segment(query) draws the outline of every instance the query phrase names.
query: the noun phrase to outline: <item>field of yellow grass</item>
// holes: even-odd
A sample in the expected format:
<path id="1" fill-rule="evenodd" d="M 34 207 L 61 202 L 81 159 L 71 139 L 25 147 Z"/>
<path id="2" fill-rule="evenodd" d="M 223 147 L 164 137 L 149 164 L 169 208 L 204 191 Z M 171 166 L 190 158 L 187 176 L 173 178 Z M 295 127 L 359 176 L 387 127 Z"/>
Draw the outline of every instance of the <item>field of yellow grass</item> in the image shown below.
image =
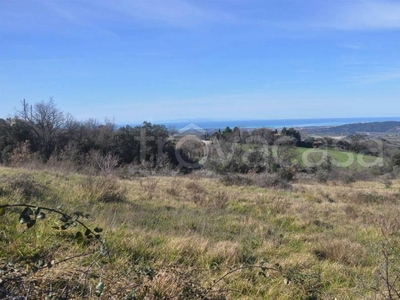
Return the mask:
<path id="1" fill-rule="evenodd" d="M 379 182 L 358 182 L 347 184 L 336 182 L 321 184 L 311 182 L 294 182 L 291 187 L 283 189 L 262 188 L 254 186 L 225 186 L 219 178 L 203 178 L 195 174 L 173 177 L 140 177 L 122 180 L 109 176 L 96 177 L 58 171 L 34 171 L 0 167 L 0 205 L 21 203 L 60 210 L 70 215 L 77 210 L 91 217 L 79 219 L 90 228 L 102 227 L 100 240 L 78 241 L 76 232 L 82 229 L 78 226 L 60 230 L 52 228 L 60 226 L 59 215 L 50 212 L 29 229 L 18 221 L 23 207 L 5 207 L 0 218 L 0 295 L 25 296 L 32 299 L 84 299 L 395 299 L 396 291 L 400 291 L 399 273 L 400 225 L 400 181 L 394 181 L 390 188 Z M 99 291 L 96 287 L 100 282 L 104 287 Z"/>

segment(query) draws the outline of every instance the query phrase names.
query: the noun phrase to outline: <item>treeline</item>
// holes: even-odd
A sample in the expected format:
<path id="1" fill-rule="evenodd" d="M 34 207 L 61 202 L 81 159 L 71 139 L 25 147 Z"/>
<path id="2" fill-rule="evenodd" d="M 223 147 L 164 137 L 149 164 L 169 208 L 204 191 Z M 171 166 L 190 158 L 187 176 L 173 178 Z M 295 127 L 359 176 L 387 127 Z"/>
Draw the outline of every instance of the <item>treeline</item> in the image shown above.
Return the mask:
<path id="1" fill-rule="evenodd" d="M 41 102 L 31 105 L 24 100 L 21 104 L 21 108 L 17 110 L 14 117 L 6 119 L 0 119 L 0 163 L 17 165 L 30 160 L 35 160 L 43 163 L 54 162 L 70 162 L 77 166 L 82 166 L 92 163 L 93 157 L 98 161 L 94 164 L 104 164 L 104 157 L 112 157 L 113 167 L 131 164 L 145 166 L 149 168 L 199 168 L 204 165 L 198 163 L 199 157 L 204 157 L 204 143 L 198 138 L 182 139 L 182 137 L 173 137 L 164 125 L 156 125 L 146 122 L 139 126 L 132 127 L 128 126 L 117 128 L 114 123 L 108 120 L 102 123 L 92 119 L 84 121 L 78 121 L 72 116 L 59 110 L 51 98 L 48 102 Z M 238 144 L 261 145 L 298 145 L 301 141 L 300 133 L 292 128 L 284 129 L 280 132 L 264 128 L 247 131 L 242 131 L 236 127 L 232 130 L 228 126 L 224 131 L 220 130 L 212 135 L 211 139 L 226 148 L 232 149 L 232 145 Z M 237 155 L 237 150 L 233 149 L 232 155 Z M 242 168 L 246 171 L 250 168 Z M 209 158 L 213 158 L 211 153 Z"/>
<path id="2" fill-rule="evenodd" d="M 0 119 L 0 164 L 16 164 L 27 157 L 34 158 L 43 162 L 54 161 L 69 161 L 79 165 L 85 164 L 90 156 L 103 156 L 111 154 L 118 159 L 118 164 L 141 163 L 154 167 L 160 164 L 176 164 L 174 143 L 168 140 L 168 129 L 162 125 L 156 125 L 146 122 L 142 125 L 133 127 L 129 126 L 117 128 L 113 122 L 107 120 L 101 123 L 93 119 L 82 121 L 77 121 L 70 115 L 59 110 L 52 99 L 47 102 L 41 102 L 31 105 L 24 101 L 21 109 L 17 111 L 15 117 L 6 119 Z"/>
<path id="3" fill-rule="evenodd" d="M 295 147 L 328 148 L 384 157 L 388 167 L 380 168 L 379 173 L 391 172 L 393 166 L 400 165 L 398 157 L 400 152 L 397 146 L 382 139 L 378 140 L 359 135 L 355 135 L 339 140 L 328 137 L 318 138 L 308 136 L 302 139 L 300 132 L 293 128 L 284 128 L 280 130 L 263 128 L 248 130 L 227 127 L 212 134 L 207 142 L 203 133 L 196 137 L 192 132 L 177 134 L 169 130 L 163 125 L 156 125 L 144 121 L 142 125 L 118 127 L 112 121 L 106 120 L 101 123 L 93 119 L 78 121 L 72 116 L 59 110 L 51 98 L 48 102 L 41 102 L 31 105 L 24 101 L 14 117 L 0 120 L 0 164 L 15 166 L 36 162 L 43 164 L 70 167 L 79 170 L 86 169 L 109 170 L 129 166 L 137 166 L 152 170 L 171 170 L 188 171 L 201 168 L 222 174 L 233 173 L 277 173 L 282 178 L 290 180 L 299 170 L 315 173 L 315 167 L 309 170 L 299 163 Z"/>
<path id="4" fill-rule="evenodd" d="M 214 133 L 210 138 L 215 140 L 233 143 L 247 144 L 254 145 L 265 145 L 267 146 L 280 145 L 303 146 L 300 132 L 292 128 L 287 129 L 285 126 L 279 133 L 277 129 L 260 128 L 251 130 L 251 131 L 246 130 L 242 130 L 235 126 L 233 130 L 229 127 L 227 127 L 222 131 L 220 130 Z M 312 144 L 308 145 L 312 147 Z"/>

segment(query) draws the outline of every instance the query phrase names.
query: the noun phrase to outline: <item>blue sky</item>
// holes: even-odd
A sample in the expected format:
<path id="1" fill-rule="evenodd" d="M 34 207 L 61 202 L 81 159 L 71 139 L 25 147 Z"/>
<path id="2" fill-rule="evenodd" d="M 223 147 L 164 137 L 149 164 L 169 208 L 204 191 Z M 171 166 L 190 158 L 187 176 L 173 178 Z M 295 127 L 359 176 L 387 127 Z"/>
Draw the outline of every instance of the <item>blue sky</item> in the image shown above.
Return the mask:
<path id="1" fill-rule="evenodd" d="M 101 121 L 105 118 L 113 119 L 118 123 L 131 123 L 144 121 L 163 122 L 178 120 L 200 120 L 270 119 L 349 117 L 388 117 L 400 115 L 400 1 L 373 0 L 115 0 L 0 0 L 0 118 L 12 115 L 22 99 L 35 103 L 53 97 L 58 107 L 80 119 L 95 118 Z"/>

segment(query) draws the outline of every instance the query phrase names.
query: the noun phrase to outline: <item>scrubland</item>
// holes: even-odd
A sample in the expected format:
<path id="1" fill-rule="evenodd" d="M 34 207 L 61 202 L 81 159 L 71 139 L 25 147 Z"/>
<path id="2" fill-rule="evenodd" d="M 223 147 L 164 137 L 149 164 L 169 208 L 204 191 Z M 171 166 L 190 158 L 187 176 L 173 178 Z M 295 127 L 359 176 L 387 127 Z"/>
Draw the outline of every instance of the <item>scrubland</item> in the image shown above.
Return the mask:
<path id="1" fill-rule="evenodd" d="M 80 242 L 76 234 L 80 226 L 57 230 L 61 222 L 58 215 L 50 212 L 29 229 L 18 221 L 23 207 L 5 207 L 0 218 L 0 293 L 1 297 L 25 296 L 29 299 L 146 299 L 398 299 L 400 288 L 399 276 L 400 222 L 399 215 L 400 181 L 394 180 L 389 186 L 377 181 L 362 181 L 346 184 L 340 181 L 330 181 L 324 184 L 299 179 L 288 186 L 260 187 L 247 182 L 240 185 L 229 184 L 229 179 L 218 177 L 205 178 L 194 173 L 184 176 L 139 176 L 121 180 L 112 175 L 94 176 L 55 171 L 0 168 L 0 205 L 22 203 L 36 206 L 53 208 L 71 214 L 78 211 L 91 217 L 79 219 L 90 228 L 102 227 L 101 238 Z M 258 183 L 264 181 L 263 174 L 254 174 Z M 100 282 L 104 286 L 100 293 L 96 287 Z"/>

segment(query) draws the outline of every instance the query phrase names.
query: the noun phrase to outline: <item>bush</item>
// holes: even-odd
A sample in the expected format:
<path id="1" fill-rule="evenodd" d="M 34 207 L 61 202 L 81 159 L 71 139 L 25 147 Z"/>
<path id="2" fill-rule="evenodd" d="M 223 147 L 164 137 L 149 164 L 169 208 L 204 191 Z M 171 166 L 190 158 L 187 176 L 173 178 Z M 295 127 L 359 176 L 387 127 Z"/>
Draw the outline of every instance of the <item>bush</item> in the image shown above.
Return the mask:
<path id="1" fill-rule="evenodd" d="M 255 186 L 265 188 L 273 188 L 286 189 L 291 188 L 291 184 L 287 180 L 283 179 L 277 174 L 263 173 L 258 174 L 244 175 L 230 174 L 225 176 L 220 179 L 222 183 L 227 186 L 235 185 L 242 186 Z"/>
<path id="2" fill-rule="evenodd" d="M 119 185 L 116 179 L 108 177 L 100 177 L 88 176 L 86 180 L 83 182 L 82 186 L 85 192 L 84 196 L 90 201 L 97 202 L 113 203 L 124 202 L 126 195 L 126 189 Z"/>
<path id="3" fill-rule="evenodd" d="M 388 164 L 386 164 L 382 166 L 377 165 L 370 168 L 370 173 L 374 176 L 378 176 L 383 175 L 387 173 L 392 171 L 392 167 Z"/>
<path id="4" fill-rule="evenodd" d="M 36 199 L 42 197 L 45 191 L 46 187 L 43 185 L 35 181 L 31 175 L 23 174 L 22 175 L 18 175 L 10 177 L 4 177 L 0 179 L 0 183 L 3 187 L 0 186 L 0 194 L 8 195 L 17 194 L 25 200 L 30 200 L 36 198 Z"/>
<path id="5" fill-rule="evenodd" d="M 294 177 L 294 174 L 292 170 L 288 168 L 281 168 L 280 170 L 279 168 L 278 174 L 281 179 L 287 181 L 292 181 Z"/>
<path id="6" fill-rule="evenodd" d="M 205 188 L 195 181 L 193 181 L 186 184 L 186 187 L 191 193 L 196 194 L 201 194 L 206 193 L 206 192 Z"/>
<path id="7" fill-rule="evenodd" d="M 253 185 L 264 188 L 271 188 L 286 189 L 291 188 L 291 184 L 286 180 L 284 178 L 283 180 L 281 176 L 276 174 L 263 173 L 261 174 L 257 174 L 253 175 L 252 180 L 253 178 Z"/>
<path id="8" fill-rule="evenodd" d="M 353 174 L 346 173 L 342 173 L 341 175 L 341 179 L 343 183 L 348 184 L 355 182 L 356 182 L 356 180 Z"/>
<path id="9" fill-rule="evenodd" d="M 390 174 L 386 174 L 382 176 L 380 180 L 384 185 L 386 188 L 390 188 L 392 187 L 392 183 L 391 179 L 393 179 L 392 176 L 392 174 L 388 173 Z"/>
<path id="10" fill-rule="evenodd" d="M 394 154 L 391 158 L 391 164 L 392 168 L 394 166 L 400 166 L 400 152 L 398 152 Z"/>
<path id="11" fill-rule="evenodd" d="M 207 196 L 207 192 L 205 188 L 195 181 L 193 181 L 186 184 L 186 188 L 189 192 L 189 196 L 191 201 L 198 205 L 203 206 L 208 206 Z"/>
<path id="12" fill-rule="evenodd" d="M 224 185 L 229 186 L 235 185 L 240 186 L 252 185 L 253 183 L 252 179 L 249 176 L 245 175 L 233 174 L 229 174 L 224 176 L 219 180 L 224 184 Z"/>
<path id="13" fill-rule="evenodd" d="M 316 178 L 318 182 L 322 183 L 326 183 L 327 182 L 329 177 L 329 173 L 326 171 L 322 170 L 318 170 L 315 175 Z"/>
<path id="14" fill-rule="evenodd" d="M 367 264 L 367 257 L 366 259 L 367 252 L 365 248 L 361 245 L 357 243 L 352 242 L 346 239 L 334 239 L 320 245 L 313 251 L 316 257 L 321 260 L 328 260 L 352 266 L 360 266 Z"/>

